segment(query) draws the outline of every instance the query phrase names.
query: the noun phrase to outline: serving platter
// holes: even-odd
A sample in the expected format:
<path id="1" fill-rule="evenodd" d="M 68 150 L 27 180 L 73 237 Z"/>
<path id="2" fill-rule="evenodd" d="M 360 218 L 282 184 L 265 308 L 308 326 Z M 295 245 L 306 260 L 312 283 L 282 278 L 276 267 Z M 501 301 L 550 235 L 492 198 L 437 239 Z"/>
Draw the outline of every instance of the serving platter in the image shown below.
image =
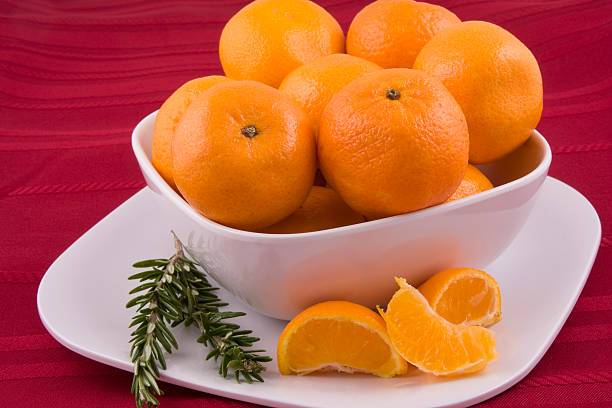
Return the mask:
<path id="1" fill-rule="evenodd" d="M 438 378 L 412 370 L 404 377 L 385 379 L 364 375 L 323 374 L 300 377 L 279 375 L 275 361 L 267 364 L 264 384 L 239 384 L 219 377 L 214 363 L 204 361 L 205 350 L 194 341 L 196 334 L 192 328 L 176 328 L 175 333 L 180 350 L 167 357 L 168 369 L 163 372 L 162 380 L 190 388 L 236 399 L 276 407 L 349 408 L 370 407 L 463 407 L 485 400 L 507 389 L 519 381 L 536 365 L 555 338 L 572 309 L 585 283 L 599 247 L 601 228 L 597 214 L 589 202 L 578 192 L 560 181 L 547 177 L 532 213 L 514 241 L 486 270 L 497 279 L 501 288 L 503 320 L 492 328 L 496 335 L 499 358 L 479 374 L 455 378 Z M 47 330 L 64 346 L 91 359 L 122 369 L 132 371 L 128 355 L 131 311 L 123 307 L 129 299 L 128 291 L 136 284 L 126 278 L 135 272 L 129 265 L 140 260 L 172 255 L 170 230 L 176 227 L 171 216 L 160 217 L 160 197 L 146 187 L 112 212 L 69 247 L 50 267 L 40 283 L 37 300 L 40 317 Z M 222 289 L 219 294 L 230 303 L 229 309 L 249 313 L 236 321 L 262 338 L 261 345 L 275 358 L 276 344 L 285 322 L 258 315 Z M 177 234 L 188 233 L 179 229 Z"/>

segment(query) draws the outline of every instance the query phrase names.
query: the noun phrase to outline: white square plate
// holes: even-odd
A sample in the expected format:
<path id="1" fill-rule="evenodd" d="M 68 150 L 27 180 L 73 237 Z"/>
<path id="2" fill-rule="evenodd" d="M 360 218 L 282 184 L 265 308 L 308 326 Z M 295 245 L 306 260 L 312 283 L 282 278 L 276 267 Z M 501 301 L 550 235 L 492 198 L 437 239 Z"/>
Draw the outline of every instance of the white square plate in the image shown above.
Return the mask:
<path id="1" fill-rule="evenodd" d="M 494 326 L 500 358 L 477 375 L 451 379 L 438 378 L 415 371 L 404 377 L 385 379 L 364 375 L 329 374 L 300 377 L 279 375 L 275 361 L 268 364 L 264 383 L 248 385 L 219 377 L 214 363 L 204 361 L 206 351 L 195 341 L 196 333 L 193 329 L 177 328 L 175 333 L 180 349 L 167 358 L 168 368 L 163 374 L 162 380 L 183 386 L 241 400 L 277 407 L 353 408 L 366 407 L 462 407 L 490 398 L 515 384 L 531 370 L 544 354 L 558 333 L 574 305 L 585 283 L 599 247 L 601 228 L 597 213 L 584 197 L 564 183 L 548 177 L 528 221 L 513 243 L 487 270 L 499 282 L 502 293 L 503 320 Z M 140 260 L 171 255 L 172 248 L 169 230 L 175 227 L 172 220 L 159 217 L 159 198 L 146 187 L 108 215 L 66 250 L 51 266 L 40 283 L 38 294 L 38 310 L 44 325 L 56 339 L 71 350 L 105 364 L 132 371 L 128 355 L 129 325 L 132 311 L 125 309 L 129 290 L 136 284 L 126 278 L 135 272 L 129 265 Z M 226 292 L 221 290 L 220 295 L 231 303 L 230 309 L 249 313 L 237 321 L 263 339 L 259 345 L 275 358 L 276 343 L 285 322 L 264 317 L 250 310 Z"/>

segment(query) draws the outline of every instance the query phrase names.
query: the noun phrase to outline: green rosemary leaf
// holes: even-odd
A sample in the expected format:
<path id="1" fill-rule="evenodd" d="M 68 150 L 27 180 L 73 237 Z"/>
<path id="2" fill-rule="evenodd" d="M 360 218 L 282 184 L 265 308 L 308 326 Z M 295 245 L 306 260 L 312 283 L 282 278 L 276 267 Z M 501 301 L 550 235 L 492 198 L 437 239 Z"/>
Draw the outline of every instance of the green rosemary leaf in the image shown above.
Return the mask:
<path id="1" fill-rule="evenodd" d="M 157 284 L 154 282 L 149 282 L 151 283 L 146 283 L 138 286 L 133 289 L 128 293 L 131 294 L 132 294 L 143 291 L 144 290 L 149 289 L 155 286 Z"/>
<path id="2" fill-rule="evenodd" d="M 178 349 L 178 345 L 175 338 L 171 332 L 169 331 L 165 325 L 159 325 L 155 328 L 158 329 L 165 337 L 175 348 L 176 349 Z"/>
<path id="3" fill-rule="evenodd" d="M 140 326 L 129 335 L 132 336 L 138 336 L 146 333 L 146 329 L 147 327 L 146 325 L 142 325 Z"/>
<path id="4" fill-rule="evenodd" d="M 248 383 L 253 383 L 253 380 L 249 374 L 250 373 L 246 370 L 241 370 L 240 372 L 245 379 L 246 379 Z"/>
<path id="5" fill-rule="evenodd" d="M 221 319 L 235 318 L 236 317 L 244 316 L 247 314 L 243 312 L 221 312 L 217 314 L 220 318 Z"/>
<path id="6" fill-rule="evenodd" d="M 150 296 L 148 293 L 146 294 L 140 295 L 136 297 L 131 299 L 126 305 L 126 308 L 130 308 L 134 306 L 144 300 L 149 298 Z"/>
<path id="7" fill-rule="evenodd" d="M 241 369 L 243 368 L 243 364 L 238 360 L 232 360 L 227 364 L 227 368 L 235 369 L 236 370 Z"/>
<path id="8" fill-rule="evenodd" d="M 145 271 L 129 276 L 128 279 L 131 280 L 149 280 L 154 278 L 159 277 L 164 273 L 156 269 L 152 269 L 150 270 Z"/>
<path id="9" fill-rule="evenodd" d="M 208 353 L 205 359 L 208 360 L 218 355 L 219 353 L 220 352 L 216 349 L 214 349 Z"/>
<path id="10" fill-rule="evenodd" d="M 251 334 L 254 331 L 250 330 L 237 330 L 235 331 L 234 332 L 234 337 L 239 336 Z M 255 340 L 258 341 L 259 339 Z"/>
<path id="11" fill-rule="evenodd" d="M 256 372 L 251 372 L 250 375 L 256 379 L 256 380 L 260 382 L 264 382 L 263 378 Z"/>
<path id="12" fill-rule="evenodd" d="M 157 334 L 156 339 L 166 351 L 166 352 L 170 353 L 172 352 L 172 348 L 170 344 L 163 335 L 158 335 Z"/>
<path id="13" fill-rule="evenodd" d="M 146 260 L 134 263 L 131 267 L 138 268 L 147 268 L 157 266 L 163 266 L 167 265 L 169 261 L 166 259 L 149 259 L 151 260 Z"/>
<path id="14" fill-rule="evenodd" d="M 229 358 L 227 354 L 224 354 L 220 363 L 219 372 L 224 378 L 227 377 L 228 367 L 228 358 Z"/>
<path id="15" fill-rule="evenodd" d="M 132 321 L 128 327 L 129 328 L 130 328 L 142 322 L 146 317 L 142 315 L 138 315 L 134 317 L 133 317 Z"/>
<path id="16" fill-rule="evenodd" d="M 155 357 L 159 362 L 162 369 L 164 370 L 167 368 L 165 359 L 164 354 L 158 342 L 153 342 L 153 348 L 155 353 Z"/>
<path id="17" fill-rule="evenodd" d="M 169 321 L 173 321 L 179 319 L 179 315 L 177 314 L 175 314 L 165 309 L 159 309 L 159 313 L 166 319 Z"/>

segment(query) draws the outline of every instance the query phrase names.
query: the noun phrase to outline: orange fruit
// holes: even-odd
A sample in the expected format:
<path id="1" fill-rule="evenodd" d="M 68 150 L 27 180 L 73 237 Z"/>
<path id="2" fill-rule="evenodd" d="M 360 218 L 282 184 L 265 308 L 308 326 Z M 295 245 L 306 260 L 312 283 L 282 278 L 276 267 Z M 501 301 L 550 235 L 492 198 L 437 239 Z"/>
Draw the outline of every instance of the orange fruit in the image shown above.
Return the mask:
<path id="1" fill-rule="evenodd" d="M 469 164 L 459 186 L 455 192 L 446 200 L 447 202 L 456 200 L 488 190 L 493 188 L 493 186 L 489 179 L 477 168 Z"/>
<path id="2" fill-rule="evenodd" d="M 156 116 L 153 136 L 152 149 L 152 162 L 157 171 L 172 188 L 176 189 L 173 176 L 172 157 L 172 141 L 176 126 L 182 115 L 194 98 L 212 86 L 222 82 L 229 81 L 229 79 L 223 76 L 214 75 L 191 80 L 179 87 L 161 106 Z"/>
<path id="3" fill-rule="evenodd" d="M 428 301 L 432 309 L 439 315 L 448 321 L 454 324 L 489 326 L 501 320 L 501 296 L 500 289 L 496 281 L 484 271 L 471 268 L 450 268 L 442 271 L 434 275 L 417 288 Z"/>
<path id="4" fill-rule="evenodd" d="M 279 87 L 279 89 L 294 98 L 304 109 L 310 117 L 314 125 L 318 127 L 321 114 L 326 105 L 337 92 L 350 82 L 364 75 L 381 69 L 378 65 L 360 58 L 344 54 L 334 54 L 316 59 L 297 68 L 287 75 Z"/>
<path id="5" fill-rule="evenodd" d="M 303 374 L 319 371 L 336 370 L 342 372 L 366 372 L 382 377 L 390 377 L 406 373 L 408 365 L 397 353 L 392 346 L 386 333 L 384 321 L 374 312 L 363 306 L 345 301 L 328 301 L 311 306 L 299 314 L 287 324 L 278 341 L 277 360 L 280 373 L 284 375 Z"/>
<path id="6" fill-rule="evenodd" d="M 232 227 L 249 230 L 258 230 L 276 223 L 294 212 L 305 200 L 313 183 L 316 167 L 316 152 L 314 132 L 305 113 L 289 96 L 269 86 L 253 81 L 229 81 L 210 88 L 193 101 L 187 109 L 177 127 L 173 142 L 173 156 L 174 176 L 177 187 L 189 204 L 209 219 Z"/>
<path id="7" fill-rule="evenodd" d="M 311 1 L 303 0 L 255 0 L 236 13 L 227 23 L 222 32 L 219 45 L 219 55 L 224 72 L 229 78 L 241 80 L 256 80 L 277 88 L 285 76 L 294 69 L 303 64 L 325 55 L 344 52 L 345 46 L 344 34 L 338 22 L 324 9 Z"/>
<path id="8" fill-rule="evenodd" d="M 452 26 L 436 35 L 423 48 L 415 60 L 414 68 L 424 71 L 440 79 L 455 98 L 464 112 L 468 125 L 470 136 L 470 163 L 486 163 L 502 157 L 517 148 L 528 139 L 540 120 L 543 103 L 542 77 L 536 59 L 526 46 L 510 33 L 497 25 L 481 21 L 469 21 Z"/>
<path id="9" fill-rule="evenodd" d="M 265 229 L 261 232 L 270 233 L 298 233 L 322 230 L 360 223 L 365 221 L 364 217 L 353 210 L 345 203 L 335 191 L 330 188 L 317 186 L 313 186 L 308 196 L 302 205 L 291 215 L 280 222 Z"/>
<path id="10" fill-rule="evenodd" d="M 397 290 L 388 305 L 386 312 L 379 310 L 387 325 L 387 332 L 394 347 L 403 358 L 423 371 L 438 375 L 454 375 L 475 372 L 482 369 L 490 362 L 497 358 L 495 338 L 491 330 L 477 326 L 455 325 L 436 314 L 429 305 L 427 301 L 419 291 L 405 282 L 404 278 L 395 278 L 401 289 Z"/>
<path id="11" fill-rule="evenodd" d="M 384 68 L 412 68 L 415 58 L 423 46 L 438 32 L 452 25 L 459 23 L 460 19 L 453 13 L 443 7 L 437 5 L 409 0 L 378 0 L 364 7 L 354 18 L 347 33 L 346 45 L 347 53 L 372 61 Z"/>
<path id="12" fill-rule="evenodd" d="M 468 135 L 466 122 L 460 107 L 439 80 L 417 70 L 396 68 L 369 73 L 350 83 L 335 95 L 326 107 L 322 115 L 318 137 L 319 165 L 327 181 L 349 206 L 369 219 L 401 214 L 441 203 L 455 191 L 465 172 L 468 159 Z"/>

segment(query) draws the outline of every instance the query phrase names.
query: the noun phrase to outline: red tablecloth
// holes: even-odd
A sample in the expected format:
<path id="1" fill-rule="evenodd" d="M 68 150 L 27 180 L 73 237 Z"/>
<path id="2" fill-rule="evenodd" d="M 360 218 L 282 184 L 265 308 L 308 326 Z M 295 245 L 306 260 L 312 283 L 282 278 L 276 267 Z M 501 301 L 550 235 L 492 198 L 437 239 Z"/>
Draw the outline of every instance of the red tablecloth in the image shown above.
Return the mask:
<path id="1" fill-rule="evenodd" d="M 53 260 L 97 221 L 145 185 L 129 146 L 131 129 L 144 116 L 157 108 L 176 87 L 192 78 L 221 72 L 216 46 L 224 22 L 247 2 L 243 0 L 134 0 L 84 1 L 6 0 L 0 3 L 0 314 L 0 405 L 7 407 L 133 407 L 133 399 L 129 392 L 130 374 L 93 362 L 60 346 L 44 329 L 37 315 L 35 299 L 38 282 Z M 481 405 L 489 407 L 612 406 L 612 285 L 609 275 L 612 264 L 612 122 L 612 0 L 516 0 L 440 0 L 462 19 L 484 19 L 504 26 L 529 46 L 539 61 L 544 80 L 545 106 L 539 129 L 548 139 L 555 153 L 550 174 L 577 188 L 595 205 L 603 223 L 603 236 L 597 260 L 577 305 L 553 346 L 527 378 L 505 393 Z M 163 407 L 253 407 L 247 404 L 164 384 Z M 321 2 L 346 28 L 354 15 L 367 1 L 326 0 Z"/>

